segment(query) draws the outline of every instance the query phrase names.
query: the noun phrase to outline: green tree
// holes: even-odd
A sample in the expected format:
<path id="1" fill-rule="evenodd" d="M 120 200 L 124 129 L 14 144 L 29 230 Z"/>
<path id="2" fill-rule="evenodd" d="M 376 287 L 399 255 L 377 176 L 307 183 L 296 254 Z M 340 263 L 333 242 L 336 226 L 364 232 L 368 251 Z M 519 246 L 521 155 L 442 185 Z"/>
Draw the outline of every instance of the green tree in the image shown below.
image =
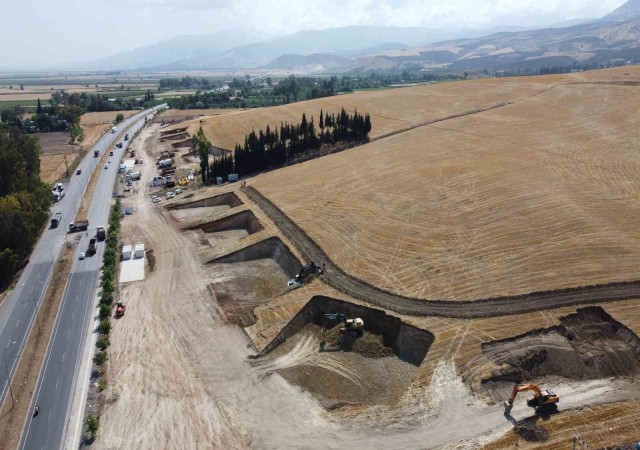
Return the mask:
<path id="1" fill-rule="evenodd" d="M 110 343 L 108 338 L 104 337 L 100 337 L 97 341 L 96 343 L 96 347 L 100 349 L 101 351 L 105 351 L 108 347 Z"/>
<path id="2" fill-rule="evenodd" d="M 99 423 L 98 419 L 94 416 L 93 415 L 89 415 L 87 419 L 87 430 L 90 434 L 91 438 L 91 440 L 94 440 L 99 429 Z"/>
<path id="3" fill-rule="evenodd" d="M 94 363 L 100 367 L 104 365 L 106 362 L 108 358 L 107 357 L 107 353 L 104 351 L 100 351 L 95 354 L 93 359 Z"/>
<path id="4" fill-rule="evenodd" d="M 118 113 L 116 116 L 115 120 L 115 124 L 118 124 L 124 121 L 124 115 L 122 113 Z"/>
<path id="5" fill-rule="evenodd" d="M 43 111 L 40 99 L 38 97 L 37 102 L 37 108 L 36 113 L 38 114 L 42 114 Z"/>

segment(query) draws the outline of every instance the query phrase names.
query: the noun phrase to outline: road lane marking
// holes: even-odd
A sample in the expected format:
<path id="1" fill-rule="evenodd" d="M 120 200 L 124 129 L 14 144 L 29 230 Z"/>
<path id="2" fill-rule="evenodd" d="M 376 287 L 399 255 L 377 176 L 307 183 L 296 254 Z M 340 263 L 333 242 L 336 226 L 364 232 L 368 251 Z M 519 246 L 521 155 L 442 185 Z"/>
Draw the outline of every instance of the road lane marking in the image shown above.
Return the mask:
<path id="1" fill-rule="evenodd" d="M 68 332 L 67 341 L 70 337 L 70 331 L 71 331 L 69 328 Z"/>
<path id="2" fill-rule="evenodd" d="M 17 323 L 16 324 L 16 328 L 17 328 L 21 320 L 22 319 L 18 319 Z"/>
<path id="3" fill-rule="evenodd" d="M 63 363 L 64 361 L 64 357 L 65 359 L 66 352 L 63 352 L 62 361 Z"/>
<path id="4" fill-rule="evenodd" d="M 52 411 L 49 411 L 48 418 L 48 424 L 50 422 L 51 412 Z"/>
<path id="5" fill-rule="evenodd" d="M 59 381 L 59 377 L 56 381 L 56 385 L 55 389 L 57 390 Z"/>

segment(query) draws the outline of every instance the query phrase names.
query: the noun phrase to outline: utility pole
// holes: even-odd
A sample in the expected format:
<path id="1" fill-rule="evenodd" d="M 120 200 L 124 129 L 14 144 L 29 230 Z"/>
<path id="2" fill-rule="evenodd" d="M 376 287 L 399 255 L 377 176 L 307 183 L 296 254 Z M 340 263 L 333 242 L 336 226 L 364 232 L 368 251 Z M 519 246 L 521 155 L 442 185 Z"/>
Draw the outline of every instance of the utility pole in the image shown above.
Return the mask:
<path id="1" fill-rule="evenodd" d="M 5 348 L 3 353 L 4 355 L 4 360 L 7 377 L 7 381 L 9 385 L 9 389 L 12 402 L 12 410 L 15 406 L 15 401 L 13 396 L 12 389 L 10 374 L 8 365 L 6 357 L 6 351 L 9 347 L 11 345 L 17 343 L 14 341 L 10 341 L 8 345 Z"/>

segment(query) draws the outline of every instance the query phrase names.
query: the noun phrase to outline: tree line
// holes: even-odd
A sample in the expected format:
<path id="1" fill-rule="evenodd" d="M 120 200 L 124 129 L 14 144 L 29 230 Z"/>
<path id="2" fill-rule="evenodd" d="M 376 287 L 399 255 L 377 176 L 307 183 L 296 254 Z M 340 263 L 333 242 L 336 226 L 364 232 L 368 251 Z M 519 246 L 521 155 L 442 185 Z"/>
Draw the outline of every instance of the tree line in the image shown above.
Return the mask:
<path id="1" fill-rule="evenodd" d="M 36 137 L 28 135 L 24 130 L 4 124 L 0 124 L 0 287 L 4 288 L 8 285 L 17 271 L 30 254 L 37 240 L 43 225 L 47 221 L 52 200 L 50 188 L 40 180 L 40 147 Z"/>
<path id="2" fill-rule="evenodd" d="M 260 129 L 257 134 L 253 129 L 245 138 L 243 144 L 236 144 L 233 155 L 229 154 L 214 158 L 212 163 L 208 165 L 208 151 L 211 145 L 200 128 L 193 142 L 201 162 L 201 170 L 204 182 L 215 182 L 217 176 L 225 179 L 232 173 L 245 176 L 265 170 L 284 166 L 301 156 L 318 156 L 322 148 L 326 150 L 341 146 L 349 146 L 368 142 L 372 126 L 370 115 L 358 113 L 348 114 L 343 107 L 338 114 L 324 113 L 321 109 L 317 127 L 312 116 L 309 120 L 304 112 L 298 124 L 281 123 L 279 128 L 272 129 L 268 124 L 265 130 Z"/>

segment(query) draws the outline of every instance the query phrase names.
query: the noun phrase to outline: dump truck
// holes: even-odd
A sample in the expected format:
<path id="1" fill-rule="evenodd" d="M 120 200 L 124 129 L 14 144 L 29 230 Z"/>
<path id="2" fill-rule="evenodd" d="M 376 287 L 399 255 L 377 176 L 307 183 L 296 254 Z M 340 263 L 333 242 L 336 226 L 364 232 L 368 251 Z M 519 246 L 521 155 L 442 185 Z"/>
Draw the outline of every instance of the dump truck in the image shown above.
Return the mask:
<path id="1" fill-rule="evenodd" d="M 51 220 L 51 228 L 56 228 L 58 227 L 60 223 L 62 218 L 62 214 L 60 212 L 56 212 L 58 213 L 55 213 Z"/>
<path id="2" fill-rule="evenodd" d="M 100 226 L 101 227 L 97 227 L 96 234 L 97 239 L 101 241 L 105 240 L 106 238 L 106 231 L 104 227 Z"/>
<path id="3" fill-rule="evenodd" d="M 129 175 L 130 180 L 134 181 L 139 180 L 140 180 L 141 176 L 141 172 L 139 171 L 135 171 L 137 172 L 131 172 Z"/>
<path id="4" fill-rule="evenodd" d="M 75 222 L 71 222 L 69 226 L 69 232 L 85 231 L 87 230 L 89 225 L 89 221 L 87 220 L 76 220 Z"/>
<path id="5" fill-rule="evenodd" d="M 97 242 L 95 238 L 91 238 L 89 244 L 87 251 L 87 256 L 94 255 L 96 252 L 96 242 Z"/>

